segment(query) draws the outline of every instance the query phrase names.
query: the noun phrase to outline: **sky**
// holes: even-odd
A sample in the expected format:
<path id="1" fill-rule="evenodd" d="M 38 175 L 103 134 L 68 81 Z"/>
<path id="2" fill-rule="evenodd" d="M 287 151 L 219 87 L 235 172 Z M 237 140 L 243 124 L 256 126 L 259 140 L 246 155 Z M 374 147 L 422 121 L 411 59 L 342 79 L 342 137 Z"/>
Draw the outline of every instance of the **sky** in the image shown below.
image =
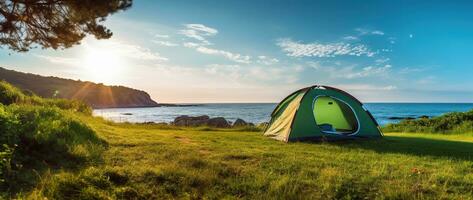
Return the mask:
<path id="1" fill-rule="evenodd" d="M 44 75 L 99 82 L 109 85 L 122 85 L 146 91 L 158 102 L 175 103 L 244 102 L 277 102 L 295 90 L 315 84 L 329 85 L 348 91 L 363 102 L 473 102 L 473 4 L 466 1 L 306 1 L 217 1 L 155 1 L 135 0 L 131 9 L 108 17 L 105 25 L 115 33 L 109 40 L 98 40 L 88 36 L 80 45 L 64 50 L 34 49 L 26 53 L 17 53 L 4 48 L 0 49 L 0 66 L 19 71 Z"/>

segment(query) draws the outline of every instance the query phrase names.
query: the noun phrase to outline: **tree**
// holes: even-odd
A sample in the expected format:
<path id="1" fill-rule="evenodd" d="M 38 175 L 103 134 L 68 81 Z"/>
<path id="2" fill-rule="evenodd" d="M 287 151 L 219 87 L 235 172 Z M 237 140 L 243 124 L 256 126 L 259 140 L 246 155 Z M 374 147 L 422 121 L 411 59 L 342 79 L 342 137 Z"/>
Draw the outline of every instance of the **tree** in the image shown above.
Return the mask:
<path id="1" fill-rule="evenodd" d="M 110 14 L 130 8 L 132 4 L 132 0 L 0 0 L 0 46 L 6 46 L 15 51 L 24 52 L 37 46 L 44 48 L 63 49 L 78 44 L 88 33 L 98 39 L 109 39 L 113 33 L 102 24 Z"/>

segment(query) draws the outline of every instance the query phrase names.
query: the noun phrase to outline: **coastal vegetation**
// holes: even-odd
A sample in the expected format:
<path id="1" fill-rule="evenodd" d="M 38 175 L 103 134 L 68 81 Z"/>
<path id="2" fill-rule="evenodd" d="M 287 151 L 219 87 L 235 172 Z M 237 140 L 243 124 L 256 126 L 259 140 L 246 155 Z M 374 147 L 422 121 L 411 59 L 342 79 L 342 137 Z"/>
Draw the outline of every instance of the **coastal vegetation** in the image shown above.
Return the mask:
<path id="1" fill-rule="evenodd" d="M 82 102 L 59 99 L 44 99 L 32 94 L 27 94 L 5 82 L 0 82 L 0 178 L 0 187 L 3 195 L 15 193 L 35 186 L 42 174 L 46 171 L 57 169 L 79 169 L 84 164 L 94 162 L 101 158 L 100 154 L 105 148 L 106 142 L 98 137 L 93 129 L 79 119 L 80 115 L 91 116 L 91 108 Z"/>
<path id="2" fill-rule="evenodd" d="M 184 127 L 162 124 L 150 124 L 116 123 L 92 116 L 88 110 L 80 108 L 82 104 L 64 100 L 44 99 L 25 92 L 2 81 L 0 86 L 1 178 L 1 198 L 45 199 L 193 199 L 266 199 L 270 198 L 293 199 L 468 199 L 473 196 L 473 137 L 465 134 L 396 133 L 385 133 L 384 139 L 334 142 L 306 142 L 284 143 L 262 136 L 256 128 L 242 127 L 236 128 Z"/>
<path id="3" fill-rule="evenodd" d="M 454 112 L 431 118 L 407 119 L 403 120 L 399 123 L 395 124 L 389 124 L 383 128 L 383 131 L 388 132 L 405 132 L 428 133 L 456 134 L 473 133 L 473 110 L 466 112 Z"/>

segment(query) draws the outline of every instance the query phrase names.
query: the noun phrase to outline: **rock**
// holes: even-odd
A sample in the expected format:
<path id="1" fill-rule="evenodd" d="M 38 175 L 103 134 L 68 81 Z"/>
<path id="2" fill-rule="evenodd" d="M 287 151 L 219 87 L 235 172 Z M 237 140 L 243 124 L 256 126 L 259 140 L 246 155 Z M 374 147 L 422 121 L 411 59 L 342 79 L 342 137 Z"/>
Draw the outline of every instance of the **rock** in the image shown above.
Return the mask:
<path id="1" fill-rule="evenodd" d="M 194 117 L 192 117 L 185 115 L 180 116 L 176 117 L 173 123 L 174 125 L 179 126 L 198 126 L 207 125 L 208 122 L 210 118 L 206 115 Z"/>
<path id="2" fill-rule="evenodd" d="M 418 118 L 420 119 L 429 119 L 430 117 L 426 115 L 423 115 Z"/>
<path id="3" fill-rule="evenodd" d="M 387 119 L 394 120 L 412 120 L 416 118 L 412 117 L 390 117 Z"/>
<path id="4" fill-rule="evenodd" d="M 248 124 L 247 122 L 239 118 L 233 123 L 233 127 L 238 127 L 247 126 Z"/>
<path id="5" fill-rule="evenodd" d="M 212 118 L 207 121 L 207 125 L 210 127 L 222 128 L 226 128 L 230 127 L 230 125 L 226 119 L 222 117 L 215 117 L 217 118 Z"/>

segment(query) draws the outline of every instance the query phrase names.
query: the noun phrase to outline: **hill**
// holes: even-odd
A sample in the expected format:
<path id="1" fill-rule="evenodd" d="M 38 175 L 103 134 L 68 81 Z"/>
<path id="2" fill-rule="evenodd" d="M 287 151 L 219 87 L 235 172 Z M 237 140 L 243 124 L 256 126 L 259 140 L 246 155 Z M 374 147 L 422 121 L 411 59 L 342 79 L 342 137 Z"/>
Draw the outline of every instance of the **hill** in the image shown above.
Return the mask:
<path id="1" fill-rule="evenodd" d="M 0 80 L 4 80 L 24 90 L 32 92 L 44 98 L 60 98 L 80 100 L 85 102 L 94 108 L 130 107 L 151 107 L 158 106 L 158 103 L 151 99 L 150 95 L 146 92 L 122 86 L 108 86 L 91 82 L 74 80 L 55 77 L 48 77 L 6 69 L 0 67 Z"/>

